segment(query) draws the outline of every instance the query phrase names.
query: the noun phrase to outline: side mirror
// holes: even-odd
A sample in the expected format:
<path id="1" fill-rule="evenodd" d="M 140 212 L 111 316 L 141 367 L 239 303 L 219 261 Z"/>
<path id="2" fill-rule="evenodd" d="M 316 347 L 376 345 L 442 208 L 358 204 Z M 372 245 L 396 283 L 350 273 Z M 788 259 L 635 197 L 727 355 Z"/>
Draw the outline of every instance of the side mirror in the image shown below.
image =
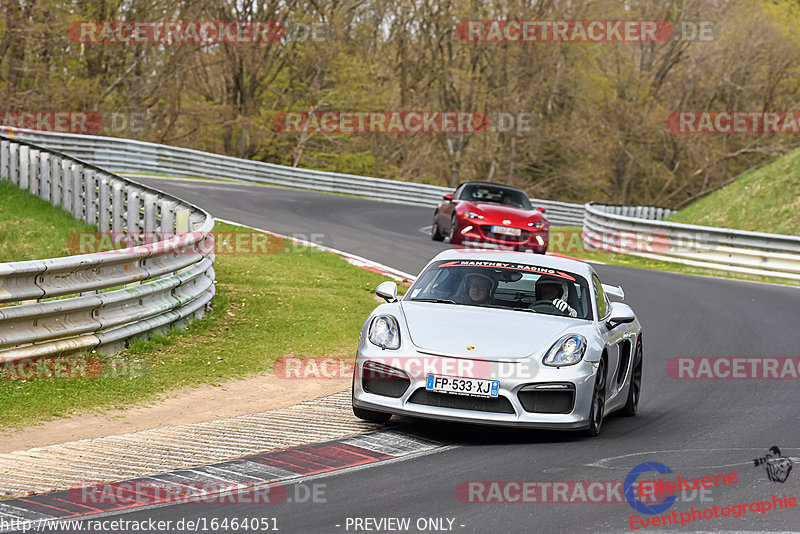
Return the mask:
<path id="1" fill-rule="evenodd" d="M 621 324 L 632 323 L 635 319 L 635 315 L 632 309 L 628 305 L 614 301 L 611 305 L 611 310 L 610 315 L 606 322 L 606 324 L 609 330 L 615 328 Z"/>
<path id="2" fill-rule="evenodd" d="M 452 202 L 453 196 L 451 193 L 450 193 L 443 195 L 442 199 Z"/>
<path id="3" fill-rule="evenodd" d="M 546 211 L 546 209 L 542 207 L 537 207 L 536 209 L 542 213 L 545 213 Z"/>
<path id="4" fill-rule="evenodd" d="M 397 301 L 397 284 L 392 281 L 385 281 L 378 285 L 375 291 L 376 295 L 384 299 L 389 303 Z"/>

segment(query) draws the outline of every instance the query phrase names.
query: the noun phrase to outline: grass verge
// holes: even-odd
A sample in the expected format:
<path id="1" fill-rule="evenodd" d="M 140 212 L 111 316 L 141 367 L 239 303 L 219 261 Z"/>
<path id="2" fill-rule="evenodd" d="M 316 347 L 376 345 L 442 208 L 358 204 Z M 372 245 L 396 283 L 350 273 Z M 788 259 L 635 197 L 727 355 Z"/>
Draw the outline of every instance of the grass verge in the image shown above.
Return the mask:
<path id="1" fill-rule="evenodd" d="M 48 202 L 6 181 L 0 181 L 0 262 L 9 262 L 66 256 L 72 254 L 68 249 L 68 240 L 71 234 L 82 232 L 96 232 L 98 228 L 75 219 L 68 213 L 52 205 Z"/>
<path id="2" fill-rule="evenodd" d="M 695 202 L 667 219 L 673 222 L 791 235 L 800 235 L 800 150 L 795 150 L 765 166 L 743 174 L 732 183 Z"/>

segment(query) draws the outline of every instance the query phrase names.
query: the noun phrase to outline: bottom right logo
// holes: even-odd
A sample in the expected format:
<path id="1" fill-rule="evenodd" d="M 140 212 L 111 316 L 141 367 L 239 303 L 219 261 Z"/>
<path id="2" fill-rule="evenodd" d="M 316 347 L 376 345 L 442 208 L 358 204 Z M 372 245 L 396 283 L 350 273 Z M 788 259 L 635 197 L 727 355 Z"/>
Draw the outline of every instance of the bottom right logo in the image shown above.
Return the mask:
<path id="1" fill-rule="evenodd" d="M 792 468 L 793 464 L 790 458 L 781 455 L 780 449 L 776 446 L 772 446 L 764 457 L 753 459 L 755 467 L 763 466 L 770 481 L 784 483 L 787 479 Z"/>

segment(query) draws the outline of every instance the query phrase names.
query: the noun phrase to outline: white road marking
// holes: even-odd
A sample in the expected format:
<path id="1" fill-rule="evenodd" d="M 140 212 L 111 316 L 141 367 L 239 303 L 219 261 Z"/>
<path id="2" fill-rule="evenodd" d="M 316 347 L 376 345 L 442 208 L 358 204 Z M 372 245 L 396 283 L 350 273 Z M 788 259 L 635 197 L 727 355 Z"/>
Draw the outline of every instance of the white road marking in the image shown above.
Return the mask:
<path id="1" fill-rule="evenodd" d="M 763 456 L 767 452 L 765 448 L 749 447 L 751 448 L 722 448 L 700 449 L 684 449 L 658 450 L 638 452 L 604 458 L 592 463 L 586 464 L 586 466 L 618 470 L 629 470 L 642 462 L 637 462 L 631 465 L 619 467 L 608 465 L 615 460 L 625 459 L 640 456 L 650 455 L 659 459 L 658 460 L 668 465 L 669 461 L 663 459 L 663 455 L 667 454 L 680 453 L 689 456 L 693 452 L 713 452 L 715 453 L 725 451 L 752 451 L 748 454 L 755 458 Z M 728 464 L 695 466 L 685 467 L 676 467 L 670 464 L 669 466 L 673 471 L 682 470 L 712 469 L 719 468 L 752 465 L 752 460 Z M 800 450 L 800 448 L 787 447 L 786 450 Z M 794 462 L 800 461 L 800 458 L 789 458 Z"/>

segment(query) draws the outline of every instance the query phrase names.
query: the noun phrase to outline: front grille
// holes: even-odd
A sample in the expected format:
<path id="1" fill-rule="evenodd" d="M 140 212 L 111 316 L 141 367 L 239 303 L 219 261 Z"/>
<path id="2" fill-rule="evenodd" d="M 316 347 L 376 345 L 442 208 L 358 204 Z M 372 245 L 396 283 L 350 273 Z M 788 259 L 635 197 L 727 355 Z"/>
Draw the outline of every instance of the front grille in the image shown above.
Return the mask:
<path id="1" fill-rule="evenodd" d="M 521 405 L 526 412 L 535 413 L 560 414 L 567 414 L 573 411 L 575 399 L 575 389 L 573 384 L 564 384 L 565 389 L 537 389 L 535 385 L 523 387 L 517 395 Z M 550 384 L 543 384 L 540 386 L 547 386 Z"/>
<path id="2" fill-rule="evenodd" d="M 475 397 L 433 392 L 429 391 L 424 388 L 418 388 L 411 396 L 408 401 L 410 403 L 447 408 L 485 412 L 515 414 L 514 408 L 506 397 L 500 396 L 493 398 Z"/>
<path id="3" fill-rule="evenodd" d="M 491 232 L 492 225 L 481 225 L 480 228 L 485 237 L 495 240 L 510 243 L 522 243 L 527 242 L 531 234 L 531 231 L 522 230 L 519 237 L 512 236 L 505 234 Z"/>
<path id="4" fill-rule="evenodd" d="M 411 384 L 410 379 L 401 371 L 385 365 L 375 362 L 368 361 L 363 364 L 361 379 L 363 389 L 370 393 L 394 398 L 398 398 L 402 396 Z"/>

